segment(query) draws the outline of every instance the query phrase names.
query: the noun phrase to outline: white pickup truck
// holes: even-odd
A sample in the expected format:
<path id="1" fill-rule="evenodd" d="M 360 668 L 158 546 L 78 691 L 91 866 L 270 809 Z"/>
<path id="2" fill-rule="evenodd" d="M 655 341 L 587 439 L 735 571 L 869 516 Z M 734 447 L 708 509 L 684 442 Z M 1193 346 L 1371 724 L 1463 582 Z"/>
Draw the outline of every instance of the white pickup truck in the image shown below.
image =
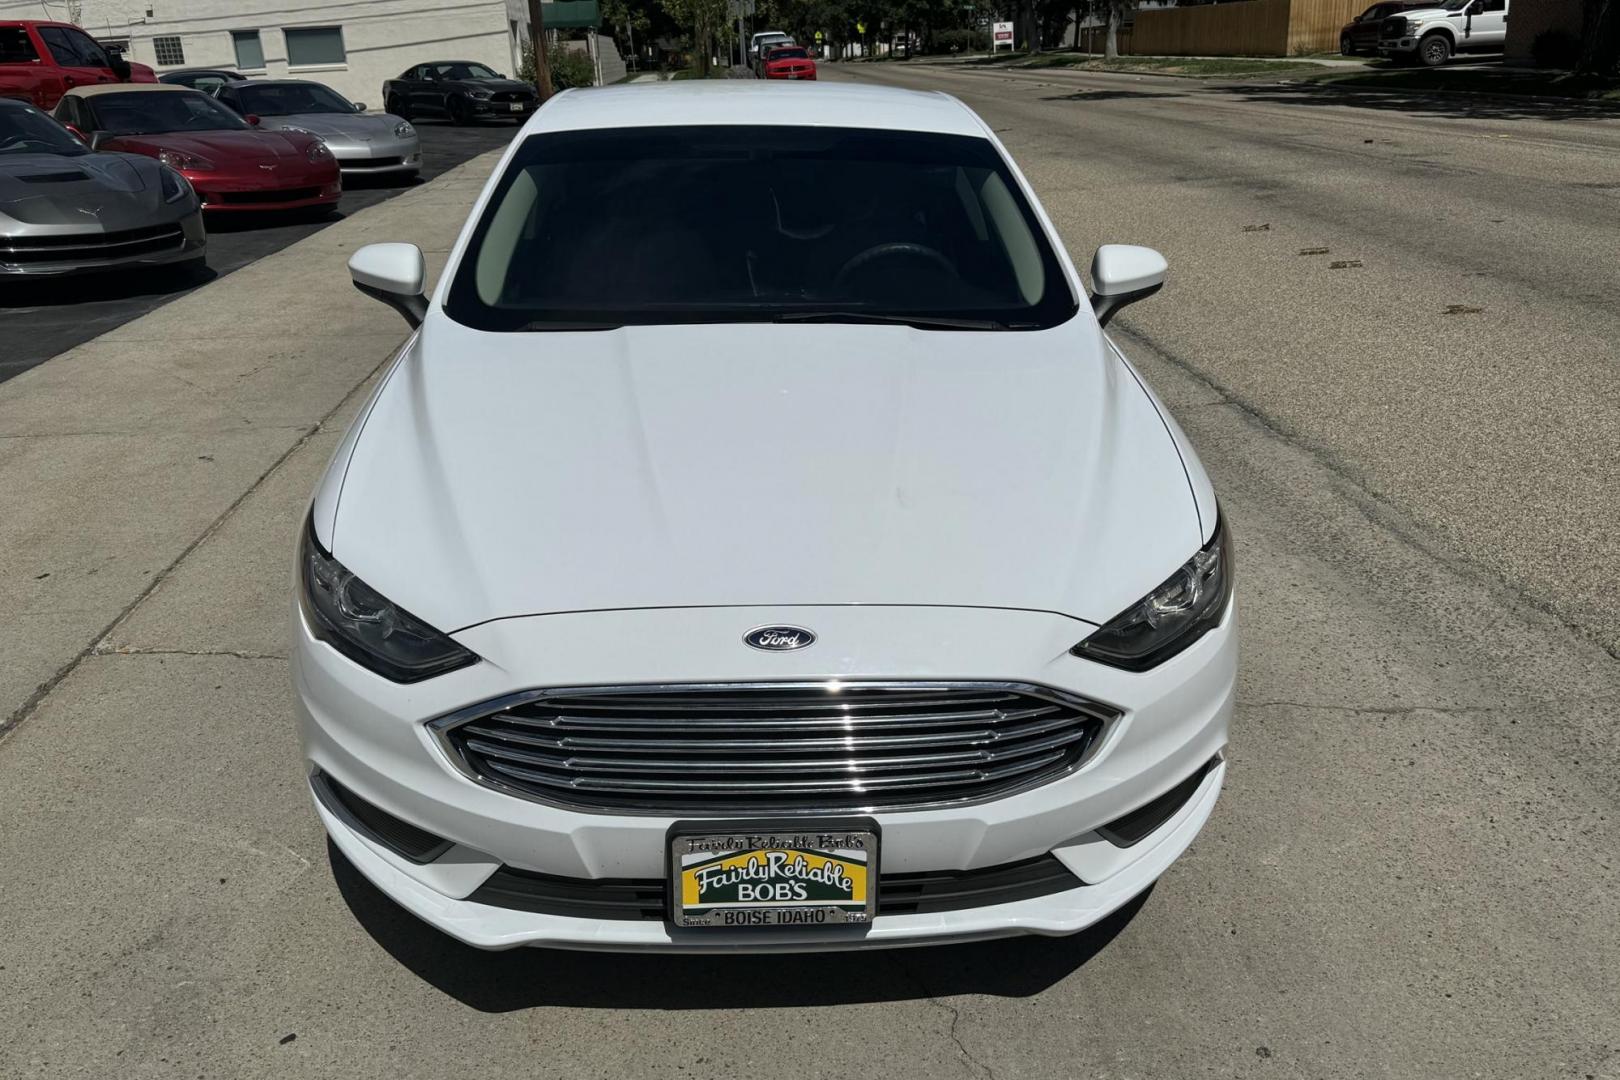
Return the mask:
<path id="1" fill-rule="evenodd" d="M 1459 52 L 1500 52 L 1505 44 L 1509 0 L 1443 0 L 1437 5 L 1410 10 L 1387 18 L 1382 22 L 1378 47 L 1380 55 L 1402 62 L 1417 61 L 1431 67 L 1442 65 Z"/>

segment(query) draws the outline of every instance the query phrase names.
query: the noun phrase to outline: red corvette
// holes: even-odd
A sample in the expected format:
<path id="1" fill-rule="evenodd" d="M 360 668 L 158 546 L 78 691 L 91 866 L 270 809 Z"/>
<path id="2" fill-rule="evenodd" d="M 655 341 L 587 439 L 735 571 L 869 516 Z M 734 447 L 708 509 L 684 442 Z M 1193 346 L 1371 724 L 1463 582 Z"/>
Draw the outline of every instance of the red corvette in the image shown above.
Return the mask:
<path id="1" fill-rule="evenodd" d="M 817 80 L 817 71 L 815 61 L 805 47 L 796 45 L 775 48 L 766 53 L 762 65 L 763 74 L 765 79 Z"/>
<path id="2" fill-rule="evenodd" d="M 65 94 L 52 115 L 97 150 L 129 152 L 154 157 L 184 175 L 199 195 L 205 213 L 328 208 L 337 202 L 342 192 L 339 167 L 332 153 L 320 138 L 303 132 L 257 130 L 252 116 L 246 121 L 203 93 L 177 85 L 161 84 L 116 84 L 74 88 Z"/>

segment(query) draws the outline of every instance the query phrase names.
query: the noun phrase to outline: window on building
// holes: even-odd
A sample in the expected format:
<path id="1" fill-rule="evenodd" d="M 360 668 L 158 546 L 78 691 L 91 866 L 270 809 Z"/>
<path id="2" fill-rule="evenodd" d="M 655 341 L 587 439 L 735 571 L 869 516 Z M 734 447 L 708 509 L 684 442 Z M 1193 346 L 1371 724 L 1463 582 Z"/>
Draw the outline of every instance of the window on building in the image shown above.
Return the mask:
<path id="1" fill-rule="evenodd" d="M 158 36 L 153 38 L 154 51 L 157 64 L 161 66 L 184 65 L 185 59 L 181 36 Z"/>
<path id="2" fill-rule="evenodd" d="M 245 71 L 261 70 L 265 68 L 264 55 L 259 31 L 255 30 L 231 32 L 238 70 Z"/>
<path id="3" fill-rule="evenodd" d="M 20 26 L 0 26 L 0 63 L 23 63 L 37 60 L 38 56 L 26 29 Z"/>
<path id="4" fill-rule="evenodd" d="M 347 62 L 341 26 L 288 28 L 284 30 L 289 67 L 341 64 Z"/>

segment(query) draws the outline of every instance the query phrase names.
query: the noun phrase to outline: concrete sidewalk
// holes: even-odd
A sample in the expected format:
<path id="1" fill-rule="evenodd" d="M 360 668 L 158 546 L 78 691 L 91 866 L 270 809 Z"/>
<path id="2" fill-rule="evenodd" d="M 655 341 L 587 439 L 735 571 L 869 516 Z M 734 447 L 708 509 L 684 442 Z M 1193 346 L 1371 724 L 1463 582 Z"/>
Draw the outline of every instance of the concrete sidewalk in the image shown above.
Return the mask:
<path id="1" fill-rule="evenodd" d="M 385 239 L 415 242 L 425 251 L 436 274 L 498 152 L 472 160 L 426 185 L 355 214 L 277 253 L 0 385 L 0 610 L 8 614 L 0 624 L 0 738 L 27 715 L 45 692 L 102 643 L 108 632 L 255 488 L 287 470 L 313 481 L 356 403 L 357 390 L 388 360 L 407 329 L 395 313 L 358 295 L 347 280 L 346 257 L 364 243 Z M 235 574 L 199 610 L 205 621 L 191 628 L 192 637 L 207 643 L 209 618 L 227 619 L 256 598 L 243 596 Z M 295 521 L 263 521 L 263 558 L 287 560 Z M 279 651 L 279 619 L 255 648 Z M 296 514 L 302 495 L 285 503 L 281 515 Z"/>

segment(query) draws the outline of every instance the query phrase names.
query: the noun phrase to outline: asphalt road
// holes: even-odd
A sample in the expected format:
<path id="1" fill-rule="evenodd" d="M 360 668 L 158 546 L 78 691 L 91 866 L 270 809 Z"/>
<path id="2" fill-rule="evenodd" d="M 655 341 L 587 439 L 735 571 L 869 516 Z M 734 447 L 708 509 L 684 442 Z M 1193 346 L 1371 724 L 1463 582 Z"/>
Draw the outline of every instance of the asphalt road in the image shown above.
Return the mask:
<path id="1" fill-rule="evenodd" d="M 472 952 L 425 928 L 387 902 L 326 846 L 299 776 L 287 702 L 287 567 L 309 490 L 404 324 L 344 287 L 344 253 L 371 239 L 412 240 L 440 260 L 488 161 L 364 212 L 0 387 L 0 611 L 0 820 L 0 1078 L 630 1078 L 773 1076 L 939 1078 L 1620 1078 L 1620 726 L 1620 661 L 1470 550 L 1413 480 L 1446 477 L 1564 559 L 1611 540 L 1574 524 L 1586 501 L 1549 521 L 1536 483 L 1593 500 L 1613 487 L 1612 460 L 1595 460 L 1612 405 L 1600 337 L 1613 266 L 1593 260 L 1613 217 L 1560 226 L 1561 205 L 1598 209 L 1615 136 L 1610 122 L 1449 118 L 1410 110 L 1271 101 L 1190 84 L 1100 79 L 1019 83 L 874 65 L 869 77 L 949 88 L 969 98 L 1006 137 L 1076 253 L 1107 239 L 1155 242 L 1170 254 L 1175 285 L 1134 311 L 1117 337 L 1190 434 L 1214 479 L 1237 542 L 1242 660 L 1228 786 L 1205 833 L 1145 899 L 1082 936 L 850 956 L 697 958 Z M 1412 200 L 1474 213 L 1495 198 L 1513 243 L 1448 236 L 1423 226 Z M 285 310 L 304 311 L 309 334 L 285 335 Z M 1533 394 L 1519 372 L 1555 382 Z M 1508 449 L 1475 436 L 1488 422 Z M 1485 311 L 1433 316 L 1453 302 Z"/>
<path id="2" fill-rule="evenodd" d="M 0 323 L 5 329 L 5 340 L 0 345 L 0 382 L 80 343 L 92 339 L 207 282 L 249 264 L 347 216 L 433 178 L 478 154 L 506 144 L 515 132 L 515 125 L 496 123 L 460 128 L 438 121 L 414 121 L 421 134 L 424 164 L 417 182 L 373 177 L 345 178 L 345 192 L 334 217 L 323 222 L 289 221 L 287 215 L 249 215 L 209 224 L 208 275 L 199 281 L 181 280 L 177 275 L 116 273 L 43 281 L 6 281 L 0 291 Z"/>

